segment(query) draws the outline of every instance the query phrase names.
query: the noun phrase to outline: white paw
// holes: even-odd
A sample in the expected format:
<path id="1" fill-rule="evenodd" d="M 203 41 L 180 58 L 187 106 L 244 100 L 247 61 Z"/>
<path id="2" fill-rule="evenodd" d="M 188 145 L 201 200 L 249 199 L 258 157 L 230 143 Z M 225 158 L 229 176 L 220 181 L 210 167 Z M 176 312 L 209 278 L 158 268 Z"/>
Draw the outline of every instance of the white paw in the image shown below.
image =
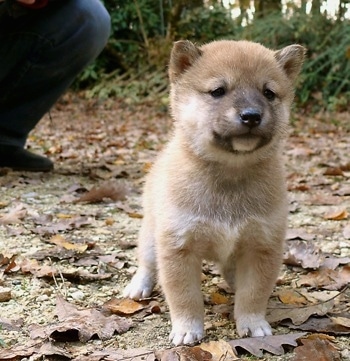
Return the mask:
<path id="1" fill-rule="evenodd" d="M 178 322 L 177 325 L 173 325 L 171 333 L 169 337 L 170 341 L 176 346 L 196 343 L 202 339 L 204 335 L 204 327 L 202 321 L 193 321 L 189 323 L 183 322 Z"/>
<path id="2" fill-rule="evenodd" d="M 153 290 L 155 283 L 154 278 L 148 274 L 143 272 L 139 272 L 138 270 L 127 287 L 124 289 L 123 296 L 126 298 L 130 298 L 136 300 L 144 299 L 150 296 Z"/>
<path id="3" fill-rule="evenodd" d="M 256 315 L 248 315 L 237 317 L 236 322 L 237 331 L 240 337 L 244 337 L 248 336 L 255 337 L 267 336 L 272 335 L 272 331 L 269 324 L 262 315 Z"/>

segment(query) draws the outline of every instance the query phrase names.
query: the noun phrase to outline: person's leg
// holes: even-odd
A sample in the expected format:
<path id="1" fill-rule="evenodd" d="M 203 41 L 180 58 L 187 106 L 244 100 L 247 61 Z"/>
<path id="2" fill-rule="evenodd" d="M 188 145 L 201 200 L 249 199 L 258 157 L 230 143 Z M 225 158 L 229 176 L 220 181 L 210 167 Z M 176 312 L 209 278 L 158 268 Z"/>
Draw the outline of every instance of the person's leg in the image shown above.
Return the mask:
<path id="1" fill-rule="evenodd" d="M 20 149 L 24 154 L 29 155 L 23 148 L 28 134 L 68 87 L 79 73 L 101 52 L 107 41 L 110 31 L 110 19 L 108 13 L 99 0 L 68 0 L 58 2 L 43 10 L 38 11 L 29 19 L 25 17 L 15 19 L 10 23 L 11 33 L 0 34 L 0 166 L 7 166 L 18 169 L 22 166 L 18 164 L 10 165 L 19 161 L 12 159 L 7 149 Z"/>

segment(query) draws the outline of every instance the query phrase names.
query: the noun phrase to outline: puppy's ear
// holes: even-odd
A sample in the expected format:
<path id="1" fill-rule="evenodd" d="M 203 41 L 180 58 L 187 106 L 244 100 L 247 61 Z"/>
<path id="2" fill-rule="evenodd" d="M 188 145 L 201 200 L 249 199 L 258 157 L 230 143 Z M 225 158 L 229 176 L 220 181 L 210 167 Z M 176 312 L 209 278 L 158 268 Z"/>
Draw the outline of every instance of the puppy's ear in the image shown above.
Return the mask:
<path id="1" fill-rule="evenodd" d="M 284 48 L 280 50 L 275 52 L 275 57 L 277 61 L 283 69 L 291 81 L 294 82 L 300 71 L 306 54 L 306 49 L 300 45 L 296 44 L 295 45 L 291 45 Z"/>
<path id="2" fill-rule="evenodd" d="M 185 71 L 202 55 L 202 51 L 198 48 L 191 42 L 186 40 L 182 40 L 174 43 L 171 53 L 169 67 L 169 78 L 172 83 Z"/>

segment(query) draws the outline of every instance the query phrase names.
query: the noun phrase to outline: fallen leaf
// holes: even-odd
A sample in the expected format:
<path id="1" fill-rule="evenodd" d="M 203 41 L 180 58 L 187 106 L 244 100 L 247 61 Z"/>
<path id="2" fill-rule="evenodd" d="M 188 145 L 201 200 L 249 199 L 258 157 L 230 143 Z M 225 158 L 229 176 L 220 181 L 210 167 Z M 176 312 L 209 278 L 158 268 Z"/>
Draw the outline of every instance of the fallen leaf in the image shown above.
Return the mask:
<path id="1" fill-rule="evenodd" d="M 57 245 L 68 250 L 73 250 L 78 252 L 81 253 L 85 252 L 88 248 L 88 244 L 84 244 L 72 243 L 68 241 L 61 235 L 55 235 L 48 240 L 49 243 L 52 243 Z"/>
<path id="2" fill-rule="evenodd" d="M 15 331 L 19 331 L 22 329 L 24 322 L 25 321 L 21 318 L 15 319 L 9 319 L 2 317 L 0 317 L 0 325 L 2 330 Z"/>
<path id="3" fill-rule="evenodd" d="M 349 329 L 350 332 L 350 318 L 348 317 L 330 317 L 333 323 L 338 325 L 343 326 Z"/>
<path id="4" fill-rule="evenodd" d="M 311 241 L 315 239 L 316 235 L 311 233 L 306 232 L 305 229 L 301 228 L 292 228 L 287 230 L 286 239 L 289 240 L 300 240 Z"/>
<path id="5" fill-rule="evenodd" d="M 314 243 L 310 241 L 300 241 L 288 241 L 286 246 L 286 250 L 284 254 L 284 263 L 288 265 L 296 266 L 300 266 L 304 268 L 319 268 L 323 264 L 324 260 L 324 256 L 320 249 L 314 245 Z"/>
<path id="6" fill-rule="evenodd" d="M 310 317 L 308 320 L 301 324 L 296 325 L 288 321 L 284 321 L 280 324 L 291 329 L 301 330 L 311 332 L 326 333 L 334 335 L 350 335 L 350 330 L 349 328 L 333 322 L 330 318 L 326 317 L 322 318 L 316 317 Z"/>
<path id="7" fill-rule="evenodd" d="M 57 341 L 69 341 L 78 340 L 81 342 L 86 342 L 91 339 L 94 335 L 98 336 L 100 340 L 106 340 L 111 338 L 115 332 L 120 333 L 126 332 L 131 327 L 132 323 L 130 320 L 114 315 L 106 316 L 101 312 L 94 308 L 81 310 L 76 308 L 76 306 L 65 301 L 62 296 L 58 295 L 56 299 L 56 312 L 59 322 L 45 326 L 37 325 L 33 324 L 29 326 L 30 337 L 34 339 L 39 338 L 45 339 L 49 337 Z"/>
<path id="8" fill-rule="evenodd" d="M 326 339 L 320 338 L 306 339 L 308 338 L 302 338 L 300 341 L 302 344 L 302 346 L 297 346 L 294 352 L 295 354 L 293 361 L 304 361 L 308 360 L 329 361 L 339 361 L 342 359 L 340 354 L 336 347 L 335 347 L 333 343 Z"/>
<path id="9" fill-rule="evenodd" d="M 211 353 L 204 350 L 197 346 L 191 347 L 182 346 L 169 349 L 163 350 L 156 352 L 156 356 L 158 360 L 165 361 L 212 361 L 213 359 Z"/>
<path id="10" fill-rule="evenodd" d="M 268 322 L 273 324 L 281 322 L 283 320 L 290 319 L 294 325 L 299 325 L 303 323 L 313 315 L 323 316 L 333 309 L 334 301 L 330 299 L 329 301 L 314 305 L 302 307 L 280 307 L 268 308 L 266 316 Z"/>
<path id="11" fill-rule="evenodd" d="M 113 298 L 105 303 L 104 302 L 103 308 L 111 312 L 111 313 L 123 316 L 129 316 L 138 312 L 142 310 L 148 306 L 148 302 L 137 302 L 133 300 L 129 299 L 121 299 Z"/>
<path id="12" fill-rule="evenodd" d="M 140 348 L 123 350 L 124 349 L 110 349 L 94 351 L 86 355 L 80 355 L 71 360 L 74 361 L 104 361 L 102 360 L 111 361 L 154 361 L 159 359 L 155 357 L 155 352 L 145 349 Z"/>
<path id="13" fill-rule="evenodd" d="M 310 197 L 305 203 L 305 204 L 316 205 L 337 205 L 341 203 L 341 197 L 328 195 L 323 193 L 319 193 Z"/>
<path id="14" fill-rule="evenodd" d="M 325 219 L 330 220 L 343 220 L 347 219 L 349 214 L 348 213 L 346 209 L 342 208 L 343 209 L 340 209 L 333 211 L 330 212 L 325 215 Z"/>
<path id="15" fill-rule="evenodd" d="M 3 269 L 3 271 L 6 275 L 6 273 L 15 272 L 19 270 L 19 267 L 16 261 L 16 255 L 6 255 L 0 254 L 0 266 L 5 266 Z"/>
<path id="16" fill-rule="evenodd" d="M 214 305 L 228 304 L 229 302 L 229 298 L 217 292 L 214 292 L 210 294 L 210 303 Z"/>
<path id="17" fill-rule="evenodd" d="M 262 357 L 263 355 L 262 349 L 275 355 L 283 355 L 284 353 L 283 345 L 297 346 L 296 340 L 306 335 L 306 333 L 289 333 L 291 334 L 270 336 L 258 337 L 245 338 L 234 340 L 228 342 L 233 348 L 238 355 L 238 349 L 236 348 L 240 347 L 246 350 L 253 355 L 257 357 Z"/>
<path id="18" fill-rule="evenodd" d="M 39 278 L 45 277 L 52 278 L 58 275 L 58 274 L 69 280 L 74 281 L 92 281 L 110 279 L 113 275 L 110 273 L 99 273 L 95 274 L 88 271 L 84 269 L 72 270 L 66 271 L 60 268 L 60 272 L 54 267 L 47 265 L 40 265 L 37 260 L 32 260 L 24 259 L 20 265 L 22 272 L 26 273 L 30 273 L 34 275 Z"/>
<path id="19" fill-rule="evenodd" d="M 280 300 L 283 304 L 302 305 L 308 304 L 307 303 L 307 301 L 305 297 L 295 290 L 289 289 L 283 289 L 277 293 L 277 295 Z"/>
<path id="20" fill-rule="evenodd" d="M 93 187 L 91 190 L 84 194 L 79 198 L 74 201 L 74 203 L 79 202 L 95 203 L 105 201 L 103 200 L 110 199 L 116 201 L 124 200 L 129 191 L 127 187 L 124 183 L 116 183 L 111 181 L 107 181 L 97 187 Z"/>
<path id="21" fill-rule="evenodd" d="M 7 360 L 11 361 L 20 359 L 28 357 L 34 354 L 39 347 L 41 346 L 42 342 L 38 341 L 31 341 L 23 345 L 18 345 L 13 347 L 9 349 L 2 349 L 1 347 L 1 353 L 0 360 L 3 361 Z"/>
<path id="22" fill-rule="evenodd" d="M 68 352 L 63 348 L 54 345 L 50 342 L 45 342 L 40 348 L 39 350 L 35 352 L 37 355 L 39 359 L 40 355 L 41 357 L 46 356 L 57 356 L 66 358 L 70 359 L 72 358 L 72 354 Z"/>
<path id="23" fill-rule="evenodd" d="M 20 205 L 17 205 L 11 209 L 10 209 L 8 213 L 0 215 L 0 224 L 4 225 L 21 223 L 23 219 L 26 215 L 27 211 L 22 204 L 18 204 Z"/>
<path id="24" fill-rule="evenodd" d="M 209 352 L 212 356 L 211 360 L 214 361 L 228 361 L 239 360 L 241 359 L 237 356 L 233 350 L 232 346 L 227 342 L 223 340 L 218 340 L 220 341 L 211 341 L 207 343 L 202 343 L 198 346 L 203 350 Z"/>
<path id="25" fill-rule="evenodd" d="M 323 174 L 325 175 L 334 176 L 344 176 L 344 174 L 341 168 L 339 167 L 328 167 Z"/>
<path id="26" fill-rule="evenodd" d="M 340 269 L 334 270 L 326 268 L 321 269 L 316 271 L 310 272 L 306 275 L 299 276 L 301 278 L 295 282 L 298 287 L 303 286 L 309 286 L 315 288 L 321 288 L 329 290 L 338 290 L 349 283 L 350 283 L 350 266 L 345 266 Z"/>
<path id="27" fill-rule="evenodd" d="M 340 265 L 345 265 L 350 263 L 350 257 L 335 257 L 331 255 L 326 255 L 326 256 L 322 265 L 322 267 L 327 268 L 334 270 Z"/>
<path id="28" fill-rule="evenodd" d="M 45 225 L 31 229 L 32 232 L 43 236 L 55 234 L 69 230 L 76 229 L 86 226 L 91 226 L 92 221 L 91 219 L 87 217 L 76 216 L 71 218 L 66 219 L 62 219 L 58 222 L 53 224 L 52 221 L 48 222 L 49 226 L 45 226 Z"/>

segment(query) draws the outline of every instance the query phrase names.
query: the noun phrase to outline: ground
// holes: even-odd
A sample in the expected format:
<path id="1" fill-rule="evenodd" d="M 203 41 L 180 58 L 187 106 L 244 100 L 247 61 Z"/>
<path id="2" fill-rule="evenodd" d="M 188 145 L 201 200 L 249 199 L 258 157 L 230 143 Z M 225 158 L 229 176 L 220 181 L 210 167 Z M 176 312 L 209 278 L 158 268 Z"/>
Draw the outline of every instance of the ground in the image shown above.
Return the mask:
<path id="1" fill-rule="evenodd" d="M 135 106 L 113 101 L 101 102 L 83 99 L 73 94 L 67 94 L 38 125 L 29 138 L 28 145 L 33 151 L 47 154 L 55 163 L 55 171 L 48 173 L 14 172 L 3 168 L 0 178 L 1 196 L 0 205 L 0 292 L 11 293 L 0 305 L 0 360 L 17 359 L 1 357 L 1 347 L 26 360 L 49 359 L 49 352 L 28 353 L 33 341 L 40 343 L 32 334 L 34 327 L 44 327 L 57 324 L 57 295 L 79 309 L 106 309 L 106 303 L 122 298 L 122 291 L 136 269 L 135 247 L 142 216 L 141 197 L 143 178 L 158 151 L 162 148 L 171 127 L 171 120 L 166 109 L 147 105 Z M 348 335 L 350 328 L 347 317 L 349 309 L 348 271 L 346 257 L 350 257 L 350 229 L 348 212 L 350 208 L 350 135 L 349 114 L 326 114 L 308 115 L 300 109 L 293 117 L 291 131 L 285 151 L 290 205 L 288 243 L 291 247 L 305 245 L 310 248 L 304 250 L 294 265 L 288 254 L 271 301 L 271 309 L 286 291 L 296 290 L 303 298 L 302 307 L 308 307 L 312 294 L 319 303 L 334 297 L 334 307 L 327 313 L 328 317 L 342 316 L 342 332 L 323 330 L 316 325 L 314 332 L 336 336 L 332 339 L 338 356 L 350 361 Z M 158 288 L 151 305 L 147 303 L 140 311 L 119 310 L 117 314 L 128 315 L 127 319 L 133 321 L 133 326 L 125 332 L 103 339 L 94 337 L 86 342 L 72 342 L 58 343 L 70 354 L 50 359 L 76 359 L 100 350 L 133 349 L 161 350 L 172 347 L 167 340 L 170 327 L 168 308 Z M 203 290 L 206 307 L 206 340 L 232 340 L 238 338 L 229 315 L 233 299 L 212 265 L 206 264 L 203 270 Z M 325 253 L 328 259 L 340 258 L 344 261 L 329 274 L 327 279 L 319 280 Z M 265 352 L 263 360 L 292 360 L 296 355 L 290 347 L 284 356 L 274 356 Z M 278 321 L 275 325 L 276 335 L 298 332 Z M 19 345 L 27 347 L 27 354 L 14 351 Z M 96 194 L 85 199 L 79 199 L 93 188 Z M 288 305 L 300 306 L 296 300 L 282 302 Z M 242 358 L 255 359 L 245 353 Z M 50 333 L 49 342 L 55 338 Z"/>

